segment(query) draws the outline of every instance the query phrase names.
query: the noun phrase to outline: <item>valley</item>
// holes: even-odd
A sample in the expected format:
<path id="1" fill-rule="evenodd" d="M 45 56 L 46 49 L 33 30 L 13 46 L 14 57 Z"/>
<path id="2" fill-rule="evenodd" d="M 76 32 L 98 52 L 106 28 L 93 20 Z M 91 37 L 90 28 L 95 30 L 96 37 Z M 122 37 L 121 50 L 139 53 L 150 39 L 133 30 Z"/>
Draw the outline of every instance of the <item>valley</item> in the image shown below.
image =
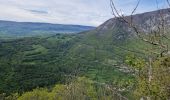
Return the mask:
<path id="1" fill-rule="evenodd" d="M 111 99 L 100 99 L 103 100 L 112 100 L 113 96 L 115 98 L 121 94 L 122 95 L 126 97 L 131 100 L 135 100 L 134 94 L 131 92 L 134 91 L 134 86 L 137 82 L 135 70 L 131 66 L 126 63 L 128 57 L 131 57 L 133 54 L 133 59 L 134 63 L 129 61 L 131 65 L 133 63 L 135 67 L 139 65 L 142 66 L 150 52 L 149 50 L 155 47 L 150 44 L 143 41 L 138 38 L 133 31 L 129 31 L 129 27 L 118 19 L 117 18 L 113 18 L 96 28 L 92 27 L 87 27 L 85 28 L 75 27 L 79 29 L 73 30 L 66 29 L 64 32 L 59 33 L 53 32 L 47 27 L 42 25 L 43 32 L 40 31 L 36 32 L 42 36 L 33 35 L 29 34 L 35 34 L 32 29 L 28 35 L 23 35 L 27 30 L 21 31 L 23 27 L 29 27 L 21 25 L 22 27 L 17 30 L 22 33 L 12 33 L 13 29 L 6 31 L 7 36 L 3 36 L 2 32 L 4 31 L 0 24 L 0 83 L 0 94 L 3 94 L 1 98 L 10 98 L 10 96 L 15 98 L 15 92 L 19 96 L 19 100 L 26 100 L 27 96 L 36 94 L 43 98 L 49 98 L 55 96 L 56 91 L 62 95 L 56 96 L 59 98 L 55 98 L 49 100 L 67 100 L 68 98 L 74 98 L 75 97 L 69 97 L 74 91 L 78 91 L 73 95 L 79 95 L 85 98 L 83 94 L 87 95 L 89 98 L 93 98 L 95 100 L 100 97 L 106 97 Z M 148 16 L 152 15 L 155 16 L 157 11 L 135 15 L 134 16 L 135 21 L 138 25 L 142 25 L 148 22 Z M 113 89 L 111 92 L 110 86 L 112 86 L 119 94 L 112 95 Z M 170 41 L 167 39 L 163 39 L 164 43 L 170 44 Z M 142 16 L 143 21 L 136 20 L 141 16 Z M 84 87 L 87 87 L 86 92 L 82 92 Z M 8 38 L 8 32 L 10 36 L 12 34 L 12 38 Z M 166 65 L 169 66 L 168 57 Z M 73 34 L 61 34 L 66 32 Z M 67 93 L 67 98 L 63 99 Z M 44 99 L 34 99 L 37 100 L 46 100 Z M 18 39 L 18 34 L 22 34 L 20 36 Z M 82 99 L 85 100 L 92 100 L 90 99 Z M 139 57 L 139 61 L 137 58 L 134 57 Z M 16 29 L 16 27 L 10 26 L 12 27 Z M 170 35 L 168 32 L 167 36 Z M 9 26 L 6 27 L 10 28 Z"/>

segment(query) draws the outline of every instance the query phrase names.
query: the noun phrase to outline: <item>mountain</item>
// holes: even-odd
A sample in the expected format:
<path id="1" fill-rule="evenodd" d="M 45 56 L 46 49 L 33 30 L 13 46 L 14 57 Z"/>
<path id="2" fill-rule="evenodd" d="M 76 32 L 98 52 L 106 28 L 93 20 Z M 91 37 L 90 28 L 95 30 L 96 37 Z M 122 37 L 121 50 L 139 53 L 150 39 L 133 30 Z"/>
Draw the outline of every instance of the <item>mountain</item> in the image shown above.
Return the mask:
<path id="1" fill-rule="evenodd" d="M 28 37 L 12 40 L 1 40 L 0 43 L 0 77 L 0 93 L 11 93 L 18 92 L 22 93 L 26 91 L 29 91 L 37 87 L 48 87 L 52 86 L 56 83 L 64 83 L 68 79 L 73 78 L 69 75 L 74 75 L 85 76 L 92 80 L 99 82 L 107 83 L 112 84 L 115 86 L 126 86 L 129 81 L 133 83 L 134 79 L 133 75 L 129 73 L 130 69 L 123 64 L 127 55 L 132 54 L 136 55 L 139 57 L 144 57 L 148 53 L 148 49 L 150 49 L 151 45 L 147 44 L 136 37 L 135 33 L 123 22 L 118 18 L 112 18 L 93 30 L 88 31 L 77 34 L 55 34 L 47 36 L 41 37 Z M 136 24 L 142 26 L 148 23 L 148 21 L 151 15 L 154 17 L 155 21 L 161 18 L 156 15 L 160 11 L 150 12 L 141 14 L 133 15 L 134 20 Z M 169 15 L 166 9 L 164 10 L 167 17 L 166 21 L 169 22 Z M 128 91 L 123 94 L 132 93 Z M 170 43 L 168 39 L 167 43 Z M 40 25 L 35 27 L 39 27 L 41 24 Z M 125 18 L 129 18 L 128 16 Z"/>
<path id="2" fill-rule="evenodd" d="M 73 25 L 68 25 L 58 24 L 42 23 L 25 22 L 18 22 L 6 21 L 2 21 L 1 19 L 0 24 L 0 37 L 6 36 L 7 37 L 20 37 L 29 36 L 44 35 L 60 33 L 78 33 L 84 31 L 90 30 L 96 28 L 94 27 L 89 26 Z"/>
<path id="3" fill-rule="evenodd" d="M 125 22 L 120 18 L 112 18 L 107 21 L 95 29 L 90 31 L 81 33 L 81 41 L 82 45 L 85 45 L 89 47 L 89 46 L 97 48 L 97 50 L 102 50 L 108 53 L 108 52 L 112 53 L 108 55 L 113 55 L 114 57 L 115 60 L 116 58 L 119 62 L 121 57 L 123 60 L 128 53 L 133 53 L 137 54 L 141 56 L 148 51 L 143 48 L 150 48 L 150 44 L 147 43 L 139 39 L 133 29 Z M 149 12 L 133 15 L 132 16 L 133 22 L 140 31 L 140 35 L 144 35 L 144 33 L 150 34 L 150 30 L 155 31 L 153 30 L 157 30 L 157 26 L 156 26 L 161 20 L 163 16 L 165 23 L 165 32 L 167 32 L 166 36 L 167 35 L 169 38 L 170 34 L 168 31 L 169 31 L 170 23 L 170 9 L 162 9 L 160 10 Z M 131 16 L 126 16 L 125 18 L 126 20 L 130 20 L 131 18 Z M 168 39 L 167 38 L 166 42 L 170 43 Z"/>
<path id="4" fill-rule="evenodd" d="M 139 27 L 143 27 L 141 28 L 145 29 L 150 26 L 150 22 L 151 24 L 151 26 L 154 27 L 154 25 L 158 24 L 161 20 L 163 18 L 161 18 L 162 16 L 165 21 L 165 24 L 168 25 L 170 25 L 170 8 L 168 9 L 163 9 L 155 11 L 147 12 L 143 13 L 130 16 L 125 16 L 125 19 L 129 21 L 130 21 L 132 17 L 132 20 L 133 24 L 137 25 Z M 102 32 L 105 31 L 112 29 L 114 29 L 115 27 L 119 28 L 117 27 L 123 27 L 121 28 L 127 29 L 128 27 L 126 23 L 120 18 L 112 18 L 110 19 L 98 27 L 97 30 Z"/>
<path id="5" fill-rule="evenodd" d="M 77 40 L 75 44 L 70 48 L 68 55 L 75 60 L 74 63 L 79 62 L 85 62 L 87 63 L 83 66 L 85 67 L 89 77 L 93 77 L 91 78 L 94 79 L 96 74 L 100 81 L 112 79 L 113 69 L 114 69 L 127 73 L 130 69 L 124 65 L 124 61 L 126 60 L 126 56 L 131 55 L 135 55 L 138 57 L 144 58 L 145 59 L 147 54 L 151 53 L 148 51 L 151 50 L 153 46 L 152 45 L 148 43 L 143 41 L 137 37 L 135 32 L 123 21 L 119 18 L 113 18 L 106 21 L 106 22 L 95 29 L 87 32 L 83 32 L 77 35 Z M 159 15 L 160 11 L 165 16 L 166 26 L 165 24 L 167 31 L 167 37 L 170 37 L 170 32 L 169 34 L 168 30 L 170 23 L 170 14 L 169 9 L 165 9 L 161 10 L 150 12 L 134 15 L 132 16 L 134 20 L 134 23 L 139 26 L 142 31 L 142 32 L 146 31 L 149 35 L 149 29 L 155 28 L 155 23 L 159 22 L 161 18 Z M 154 24 L 151 26 L 148 25 L 151 17 Z M 170 40 L 168 39 L 164 39 L 164 43 L 170 44 Z M 109 70 L 105 70 L 105 68 L 113 68 L 112 70 L 108 71 Z M 124 18 L 129 19 L 130 17 L 131 16 L 127 16 Z M 110 74 L 112 75 L 108 76 L 106 76 Z M 101 70 L 98 72 L 96 71 Z"/>

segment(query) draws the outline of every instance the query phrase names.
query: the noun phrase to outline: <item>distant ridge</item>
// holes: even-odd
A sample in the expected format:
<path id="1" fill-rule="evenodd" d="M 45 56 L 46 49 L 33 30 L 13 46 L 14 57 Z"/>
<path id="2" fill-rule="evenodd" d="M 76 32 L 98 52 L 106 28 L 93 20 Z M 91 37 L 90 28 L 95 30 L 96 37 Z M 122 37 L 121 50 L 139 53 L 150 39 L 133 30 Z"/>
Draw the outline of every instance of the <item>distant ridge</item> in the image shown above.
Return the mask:
<path id="1" fill-rule="evenodd" d="M 95 27 L 89 26 L 78 25 L 74 25 L 68 24 L 70 25 L 62 24 L 54 24 L 48 23 L 32 22 L 22 22 L 8 21 L 0 20 L 0 37 L 8 36 L 8 37 L 12 36 L 13 37 L 17 36 L 20 37 L 27 36 L 44 35 L 60 33 L 77 33 L 90 30 L 95 29 Z"/>
<path id="2" fill-rule="evenodd" d="M 96 28 L 93 26 L 84 25 L 74 24 L 59 24 L 55 23 L 41 22 L 25 22 L 27 21 L 23 22 L 25 21 L 21 22 L 23 21 L 19 22 L 21 21 L 16 21 L 4 20 L 0 20 L 0 22 L 7 22 L 12 23 L 10 22 L 17 23 L 21 23 L 25 24 L 23 23 L 27 24 L 25 23 L 36 24 L 48 24 L 55 25 L 59 25 L 72 26 L 78 26 L 91 27 Z"/>

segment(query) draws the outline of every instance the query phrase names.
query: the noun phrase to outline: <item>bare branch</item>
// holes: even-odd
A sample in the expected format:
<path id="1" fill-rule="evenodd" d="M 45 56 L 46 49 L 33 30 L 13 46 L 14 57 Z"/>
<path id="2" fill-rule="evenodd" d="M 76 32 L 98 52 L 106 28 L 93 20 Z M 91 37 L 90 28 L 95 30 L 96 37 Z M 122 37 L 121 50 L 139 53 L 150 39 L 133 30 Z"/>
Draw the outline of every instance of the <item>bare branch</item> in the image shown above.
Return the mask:
<path id="1" fill-rule="evenodd" d="M 134 14 L 137 9 L 139 5 L 141 0 L 138 0 L 136 7 L 134 8 L 131 14 L 132 16 Z"/>
<path id="2" fill-rule="evenodd" d="M 166 47 L 162 41 L 161 38 L 165 36 L 165 19 L 164 15 L 165 16 L 161 10 L 159 10 L 159 14 L 160 18 L 161 19 L 154 20 L 154 17 L 150 17 L 150 21 L 148 29 L 148 34 L 150 35 L 149 38 L 147 38 L 141 35 L 144 33 L 147 33 L 143 31 L 142 27 L 140 27 L 134 23 L 133 22 L 133 15 L 137 9 L 139 5 L 141 0 L 138 0 L 138 1 L 135 7 L 132 11 L 130 18 L 130 20 L 128 16 L 124 16 L 123 14 L 119 13 L 119 12 L 113 1 L 114 0 L 110 0 L 110 3 L 113 15 L 114 15 L 116 19 L 117 18 L 124 22 L 132 29 L 133 29 L 139 39 L 141 39 L 141 40 L 150 44 L 158 46 L 167 51 L 167 48 L 164 47 Z M 156 0 L 157 6 L 158 10 L 159 9 L 158 6 L 158 1 Z M 168 4 L 170 5 L 170 4 L 169 0 L 167 0 Z"/>
<path id="3" fill-rule="evenodd" d="M 166 0 L 169 7 L 170 7 L 170 1 L 168 0 Z"/>

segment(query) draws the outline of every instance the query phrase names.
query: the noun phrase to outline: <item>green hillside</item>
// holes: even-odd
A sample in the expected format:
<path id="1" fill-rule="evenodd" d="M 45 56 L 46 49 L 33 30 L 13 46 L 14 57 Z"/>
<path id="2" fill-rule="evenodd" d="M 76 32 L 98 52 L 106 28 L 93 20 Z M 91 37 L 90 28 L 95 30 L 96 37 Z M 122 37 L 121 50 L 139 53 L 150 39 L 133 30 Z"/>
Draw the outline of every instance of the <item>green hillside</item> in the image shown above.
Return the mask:
<path id="1" fill-rule="evenodd" d="M 94 30 L 89 31 L 76 34 L 62 34 L 48 35 L 33 37 L 28 37 L 16 39 L 0 39 L 0 93 L 0 97 L 7 96 L 13 96 L 13 93 L 18 93 L 19 96 L 24 95 L 19 99 L 24 100 L 25 96 L 30 95 L 34 95 L 34 92 L 41 97 L 45 96 L 43 94 L 47 94 L 48 98 L 53 97 L 55 92 L 59 89 L 59 94 L 62 90 L 66 94 L 62 94 L 62 96 L 67 94 L 67 96 L 72 94 L 73 88 L 77 89 L 77 94 L 84 95 L 89 96 L 95 100 L 101 96 L 101 91 L 105 91 L 104 95 L 108 95 L 108 98 L 112 98 L 110 90 L 108 86 L 112 86 L 123 95 L 130 99 L 135 99 L 132 96 L 132 92 L 136 83 L 136 76 L 132 73 L 133 69 L 124 63 L 128 55 L 132 56 L 139 58 L 137 63 L 135 57 L 131 63 L 135 66 L 132 67 L 137 67 L 138 64 L 142 66 L 141 62 L 146 59 L 147 55 L 151 52 L 149 50 L 155 51 L 160 50 L 159 47 L 150 44 L 139 39 L 133 32 L 129 31 L 125 24 L 117 22 L 115 27 L 112 26 L 115 20 L 116 19 L 111 19 L 105 23 Z M 162 58 L 162 60 L 155 59 L 156 66 L 169 66 L 169 58 Z M 170 44 L 169 38 L 163 38 L 163 43 Z M 154 87 L 155 90 L 153 94 L 157 92 L 158 87 Z M 81 83 L 83 79 L 86 83 Z M 81 81 L 77 83 L 75 82 L 79 81 L 79 77 Z M 86 85 L 88 89 L 84 89 Z M 85 100 L 90 100 L 86 98 Z M 166 35 L 169 36 L 169 33 Z M 57 84 L 57 87 L 54 86 Z M 103 84 L 105 85 L 103 88 Z M 68 89 L 72 91 L 66 90 Z M 112 23 L 108 22 L 111 21 Z"/>
<path id="2" fill-rule="evenodd" d="M 85 33 L 75 34 L 58 34 L 46 37 L 35 37 L 25 38 L 14 40 L 2 40 L 0 46 L 0 78 L 1 76 L 0 83 L 0 93 L 5 93 L 8 95 L 12 93 L 22 93 L 34 89 L 38 87 L 51 87 L 57 83 L 61 84 L 67 82 L 70 75 L 84 76 L 90 79 L 101 83 L 105 83 L 112 84 L 116 87 L 126 86 L 133 85 L 126 83 L 134 81 L 134 76 L 129 73 L 130 69 L 124 65 L 125 57 L 130 54 L 134 54 L 141 57 L 145 57 L 147 49 L 142 48 L 149 48 L 149 44 L 143 42 L 136 38 L 129 38 L 121 40 L 116 38 L 116 32 L 112 31 L 108 31 L 103 34 L 99 34 L 96 30 Z"/>
<path id="3" fill-rule="evenodd" d="M 1 87 L 1 92 L 15 92 L 20 91 L 18 92 L 26 91 L 39 86 L 49 86 L 54 84 L 57 82 L 63 82 L 65 78 L 63 78 L 65 74 L 75 73 L 74 72 L 76 69 L 81 75 L 85 75 L 93 80 L 95 80 L 103 82 L 107 82 L 114 81 L 114 79 L 128 79 L 133 77 L 132 76 L 120 71 L 118 67 L 124 60 L 125 56 L 134 51 L 139 55 L 142 55 L 143 53 L 142 49 L 143 43 L 135 39 L 127 40 L 120 42 L 112 37 L 116 34 L 113 32 L 109 32 L 102 36 L 95 31 L 92 31 L 88 33 L 84 33 L 76 35 L 65 35 L 57 34 L 52 36 L 40 38 L 36 37 L 32 38 L 24 38 L 16 40 L 9 40 L 1 41 L 0 54 L 1 67 L 2 71 L 1 76 L 1 84 L 3 84 Z M 135 46 L 136 50 L 130 48 L 134 48 Z M 127 75 L 130 77 L 128 78 Z"/>

